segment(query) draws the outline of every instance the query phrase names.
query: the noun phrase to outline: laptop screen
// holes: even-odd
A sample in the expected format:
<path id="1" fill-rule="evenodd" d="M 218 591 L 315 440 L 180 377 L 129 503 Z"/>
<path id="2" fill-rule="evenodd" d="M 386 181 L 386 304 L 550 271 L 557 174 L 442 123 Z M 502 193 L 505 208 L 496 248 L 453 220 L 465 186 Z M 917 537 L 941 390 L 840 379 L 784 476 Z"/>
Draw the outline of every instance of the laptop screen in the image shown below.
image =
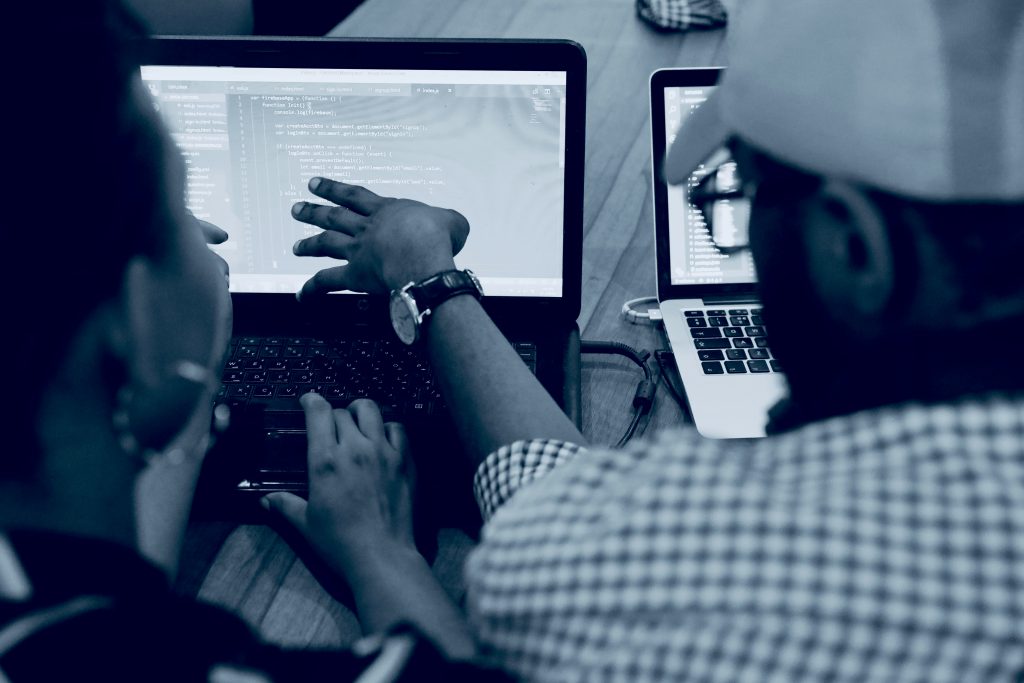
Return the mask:
<path id="1" fill-rule="evenodd" d="M 700 210 L 687 201 L 687 194 L 709 170 L 701 167 L 691 175 L 686 186 L 668 186 L 666 196 L 667 208 L 670 285 L 752 284 L 756 282 L 754 263 L 749 251 L 727 255 L 722 253 L 713 245 L 704 216 Z M 663 121 L 666 149 L 670 148 L 687 116 L 699 107 L 716 88 L 712 85 L 695 86 L 668 86 L 663 88 Z M 728 201 L 717 205 L 714 220 L 717 230 L 727 233 L 730 229 L 745 230 L 746 216 L 729 210 Z"/>
<path id="2" fill-rule="evenodd" d="M 457 266 L 474 270 L 488 296 L 553 298 L 563 295 L 563 224 L 565 201 L 566 71 L 355 69 L 143 65 L 142 76 L 187 165 L 186 202 L 196 216 L 226 229 L 231 239 L 214 248 L 231 267 L 231 291 L 241 293 L 293 293 L 318 269 L 340 264 L 330 259 L 293 256 L 292 243 L 320 231 L 290 218 L 290 206 L 299 200 L 323 202 L 308 192 L 307 181 L 315 175 L 364 186 L 381 195 L 408 198 L 460 211 L 471 224 L 470 239 L 456 259 Z"/>

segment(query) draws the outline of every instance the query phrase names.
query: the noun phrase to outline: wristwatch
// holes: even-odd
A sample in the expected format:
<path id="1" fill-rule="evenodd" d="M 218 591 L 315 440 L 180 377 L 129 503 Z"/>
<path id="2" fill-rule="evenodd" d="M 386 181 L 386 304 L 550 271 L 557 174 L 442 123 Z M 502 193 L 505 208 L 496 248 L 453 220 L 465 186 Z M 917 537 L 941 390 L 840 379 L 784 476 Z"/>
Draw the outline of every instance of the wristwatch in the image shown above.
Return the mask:
<path id="1" fill-rule="evenodd" d="M 479 299 L 483 296 L 483 290 L 478 279 L 472 271 L 467 269 L 444 271 L 417 283 L 411 282 L 400 288 L 392 291 L 390 297 L 390 316 L 393 328 L 401 341 L 407 345 L 414 345 L 422 336 L 421 330 L 425 320 L 437 306 L 448 299 L 461 294 L 470 294 Z"/>

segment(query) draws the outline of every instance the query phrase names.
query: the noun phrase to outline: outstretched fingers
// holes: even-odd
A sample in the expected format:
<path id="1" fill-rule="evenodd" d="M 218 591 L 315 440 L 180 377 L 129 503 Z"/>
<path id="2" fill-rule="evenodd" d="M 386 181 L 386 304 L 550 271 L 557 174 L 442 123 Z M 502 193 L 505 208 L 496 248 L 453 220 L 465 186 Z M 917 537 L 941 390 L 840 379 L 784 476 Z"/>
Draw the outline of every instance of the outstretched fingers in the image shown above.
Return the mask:
<path id="1" fill-rule="evenodd" d="M 308 187 L 314 195 L 328 200 L 341 207 L 345 207 L 364 216 L 368 216 L 377 210 L 385 203 L 386 199 L 369 190 L 362 186 L 352 185 L 324 178 L 315 178 L 310 179 Z"/>
<path id="2" fill-rule="evenodd" d="M 296 220 L 328 230 L 337 231 L 350 235 L 358 234 L 366 228 L 366 217 L 343 206 L 329 206 L 302 201 L 294 203 L 290 212 Z"/>
<path id="3" fill-rule="evenodd" d="M 347 251 L 353 240 L 349 235 L 331 231 L 325 231 L 317 235 L 299 240 L 293 246 L 293 254 L 300 256 L 324 256 L 344 260 L 348 258 Z"/>

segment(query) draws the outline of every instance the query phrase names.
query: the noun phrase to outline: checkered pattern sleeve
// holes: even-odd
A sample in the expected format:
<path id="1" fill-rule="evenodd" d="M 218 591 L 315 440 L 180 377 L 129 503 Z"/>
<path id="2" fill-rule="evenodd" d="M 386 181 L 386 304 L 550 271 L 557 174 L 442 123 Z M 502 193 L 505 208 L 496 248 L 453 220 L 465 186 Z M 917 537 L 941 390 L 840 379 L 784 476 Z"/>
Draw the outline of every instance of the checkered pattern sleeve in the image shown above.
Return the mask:
<path id="1" fill-rule="evenodd" d="M 554 468 L 571 459 L 585 449 L 575 444 L 558 440 L 535 439 L 516 441 L 490 454 L 479 467 L 474 478 L 474 492 L 484 520 L 488 520 L 494 512 L 524 486 L 544 476 Z"/>
<path id="2" fill-rule="evenodd" d="M 661 29 L 676 30 L 684 30 L 697 27 L 704 28 L 716 27 L 725 25 L 727 17 L 726 9 L 719 0 L 637 0 L 637 13 L 644 20 Z"/>
<path id="3" fill-rule="evenodd" d="M 594 450 L 561 466 L 519 492 L 493 514 L 467 564 L 468 613 L 484 653 L 516 676 L 535 681 L 710 681 L 946 682 L 1014 680 L 1024 658 L 1024 401 L 980 400 L 949 406 L 902 406 L 829 420 L 782 435 L 755 441 L 707 441 L 691 430 L 670 431 L 621 451 Z"/>

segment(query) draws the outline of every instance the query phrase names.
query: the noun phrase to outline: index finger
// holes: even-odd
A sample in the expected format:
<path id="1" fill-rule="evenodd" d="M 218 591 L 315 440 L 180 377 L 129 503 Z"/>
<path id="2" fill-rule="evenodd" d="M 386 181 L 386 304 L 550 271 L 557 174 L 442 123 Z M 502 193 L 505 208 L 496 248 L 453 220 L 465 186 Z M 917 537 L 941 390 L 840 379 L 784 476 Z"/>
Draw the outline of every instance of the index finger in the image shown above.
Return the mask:
<path id="1" fill-rule="evenodd" d="M 332 450 L 337 443 L 337 435 L 330 403 L 318 394 L 311 392 L 304 395 L 299 399 L 305 414 L 308 445 L 308 459 L 311 466 L 315 460 L 325 458 Z"/>
<path id="2" fill-rule="evenodd" d="M 363 187 L 344 183 L 324 178 L 314 177 L 309 182 L 309 189 L 315 195 L 328 200 L 338 205 L 343 206 L 364 215 L 369 215 L 381 207 L 386 200 L 373 192 Z"/>

